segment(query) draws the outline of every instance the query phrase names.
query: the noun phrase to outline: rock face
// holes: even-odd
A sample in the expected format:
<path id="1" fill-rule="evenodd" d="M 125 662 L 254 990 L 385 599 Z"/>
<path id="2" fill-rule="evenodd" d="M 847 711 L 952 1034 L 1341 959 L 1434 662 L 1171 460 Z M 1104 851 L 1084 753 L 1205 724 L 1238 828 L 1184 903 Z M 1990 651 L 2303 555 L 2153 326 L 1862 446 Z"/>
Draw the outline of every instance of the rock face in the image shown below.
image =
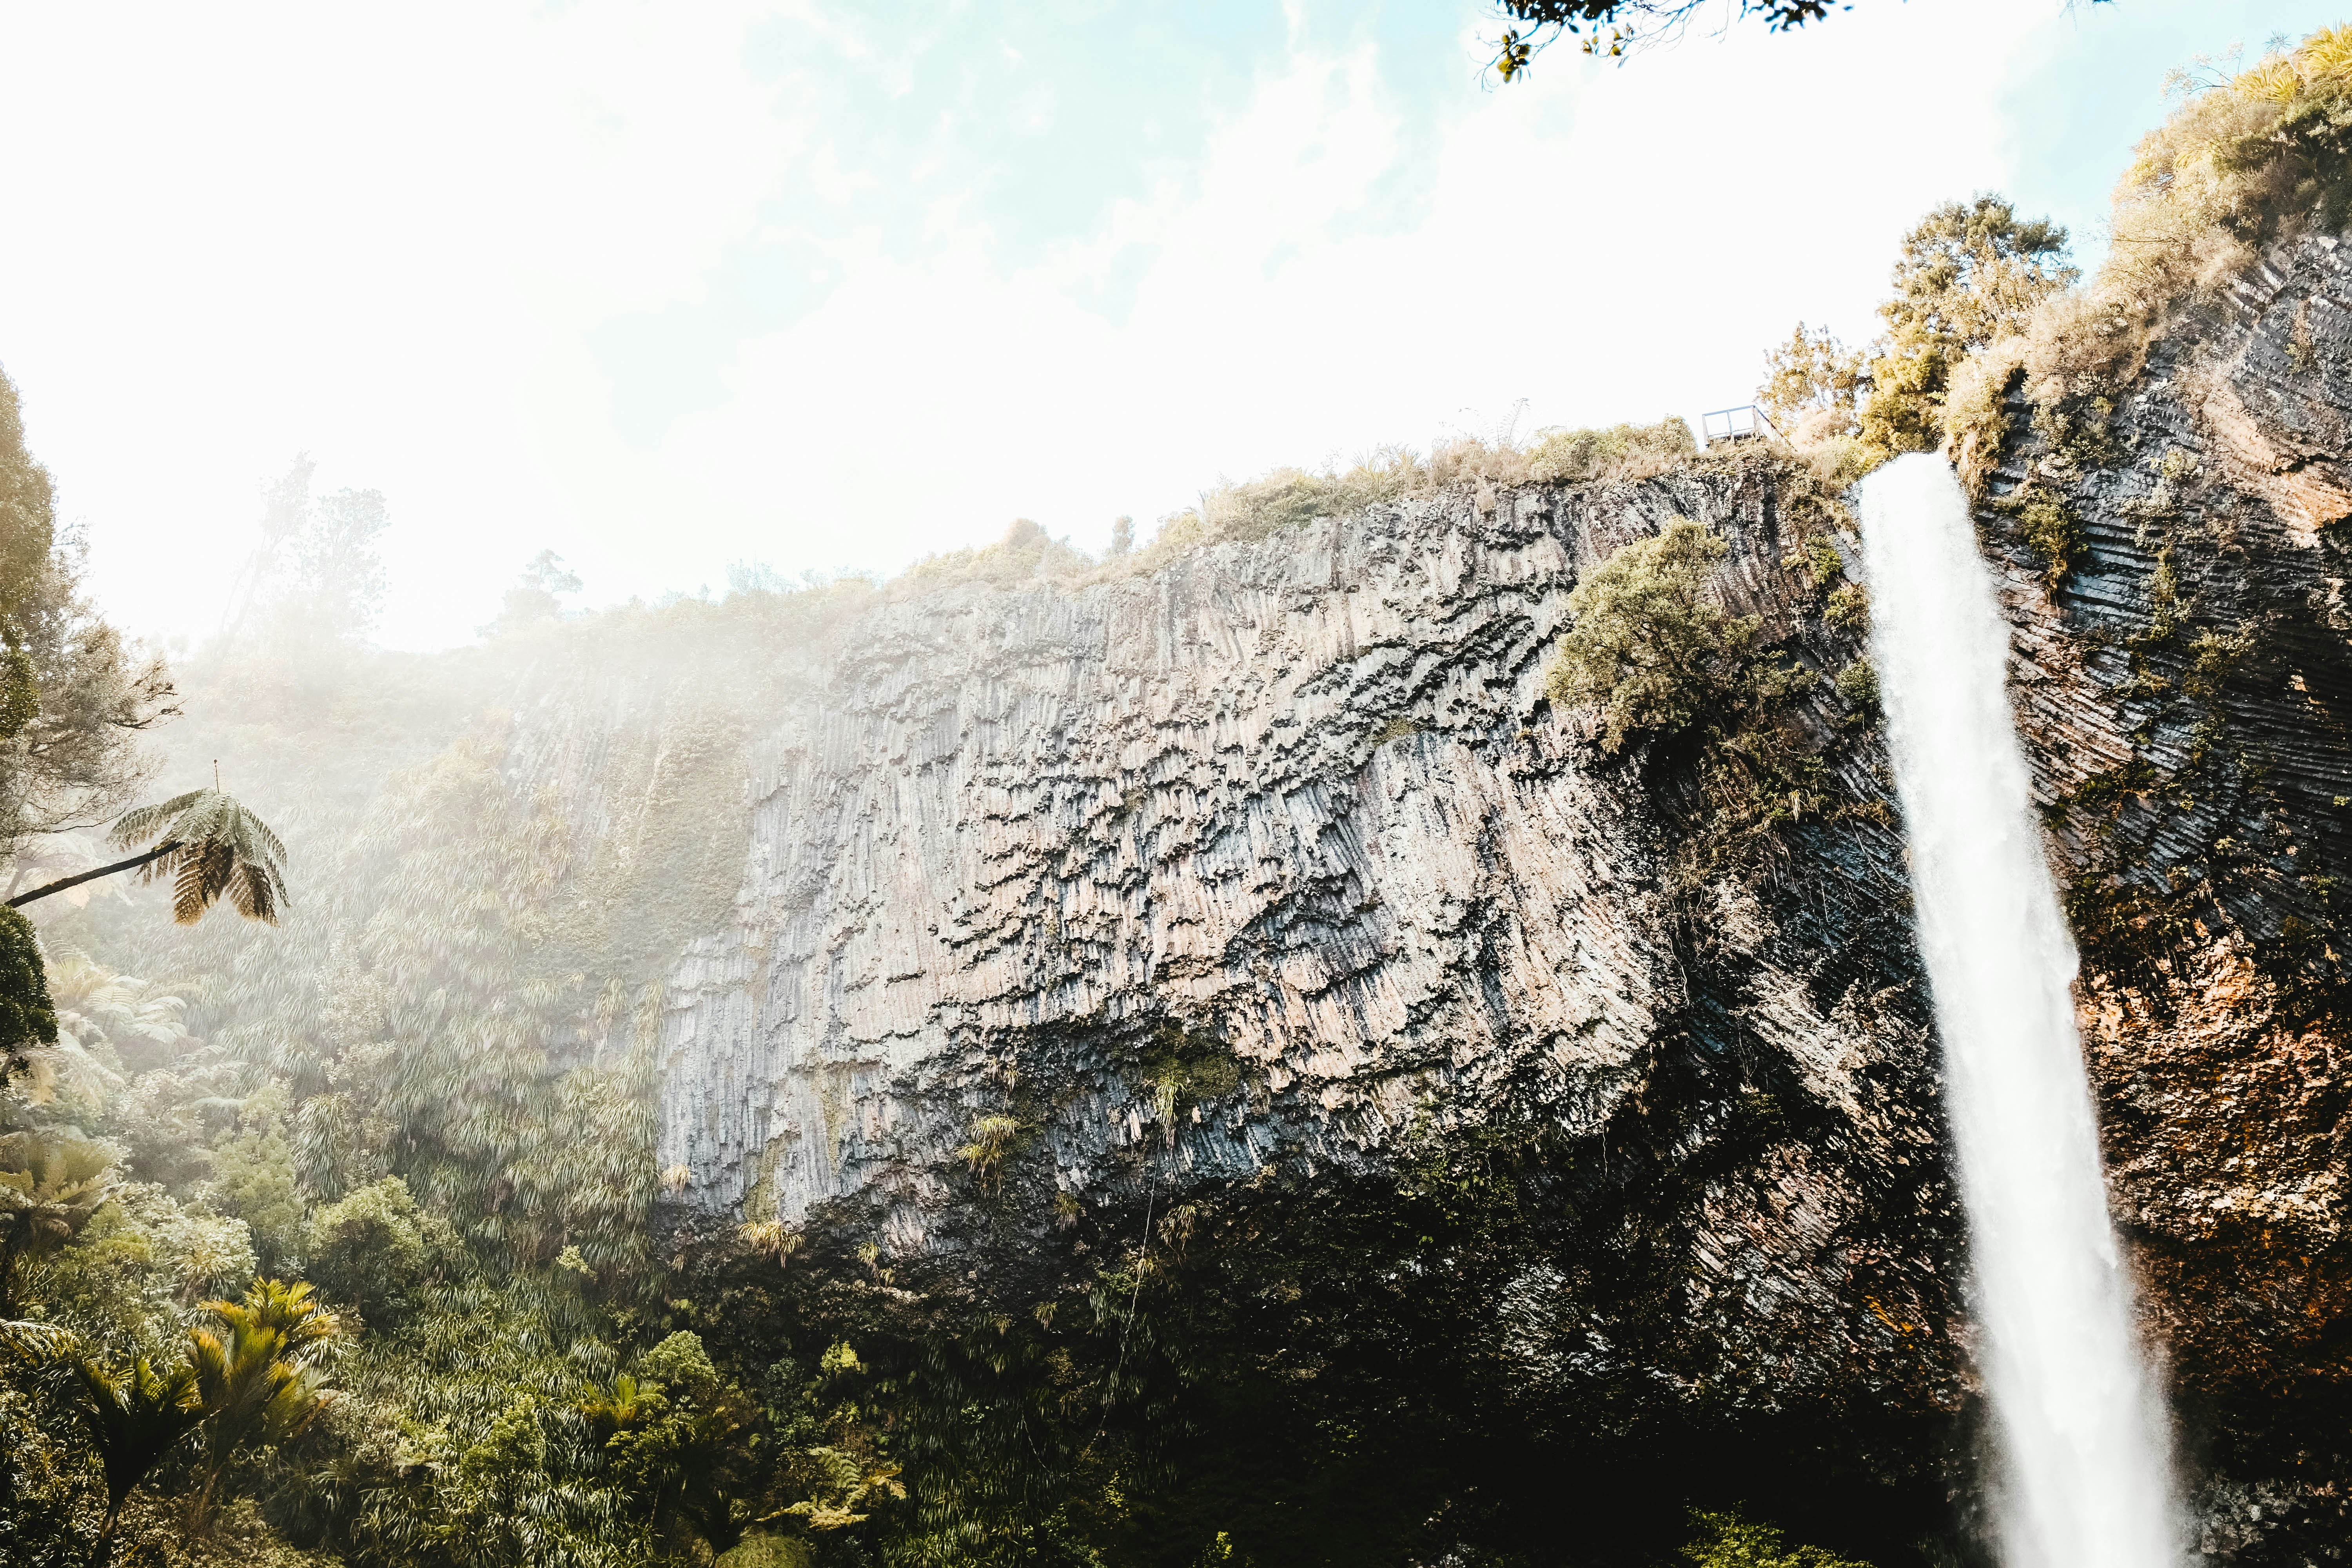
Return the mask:
<path id="1" fill-rule="evenodd" d="M 951 1259 L 977 1245 L 961 1217 L 979 1191 L 1003 1192 L 1041 1238 L 1055 1206 L 1209 1193 L 1270 1165 L 1378 1169 L 1427 1131 L 1536 1121 L 1641 1166 L 1702 1170 L 1683 1204 L 1676 1311 L 1763 1404 L 1834 1386 L 1940 1409 L 1967 1404 L 1958 1216 L 1944 1176 L 1929 1014 L 1911 945 L 1900 843 L 1868 718 L 1819 680 L 1790 717 L 1820 779 L 1737 871 L 1687 869 L 1714 804 L 1690 757 L 1635 750 L 1615 757 L 1540 694 L 1546 658 L 1581 573 L 1681 515 L 1728 540 L 1718 591 L 1782 657 L 1827 678 L 1858 652 L 1822 616 L 1822 582 L 1783 558 L 1810 533 L 1796 470 L 1750 449 L 1637 484 L 1468 492 L 1199 550 L 1154 574 L 1066 585 L 961 586 L 874 607 L 833 631 L 749 741 L 751 847 L 730 920 L 692 941 L 670 976 L 663 1036 L 660 1154 L 687 1211 L 868 1234 L 894 1259 Z M 2016 633 L 2013 690 L 2085 958 L 2083 1014 L 2122 1220 L 2174 1375 L 2211 1561 L 2341 1561 L 2346 1525 L 2347 1101 L 2336 918 L 2352 867 L 2352 608 L 2342 601 L 2352 489 L 2352 254 L 2322 238 L 2278 252 L 2213 313 L 2181 324 L 2119 405 L 2038 419 L 2021 398 L 1979 514 Z M 2053 586 L 2020 520 L 2053 500 L 2080 533 L 2080 554 Z"/>
<path id="2" fill-rule="evenodd" d="M 1202 552 L 1157 574 L 1080 589 L 961 590 L 876 611 L 843 633 L 831 663 L 757 748 L 752 861 L 731 928 L 696 944 L 674 983 L 665 1058 L 662 1159 L 689 1171 L 691 1201 L 799 1222 L 829 1200 L 878 1198 L 893 1248 L 923 1251 L 978 1117 L 1021 1112 L 1035 1085 L 1055 1184 L 1076 1194 L 1111 1181 L 1116 1153 L 1140 1150 L 1172 1181 L 1234 1177 L 1276 1157 L 1373 1162 L 1406 1124 L 1536 1115 L 1596 1136 L 1643 1082 L 1661 1037 L 1686 1030 L 1696 994 L 1664 875 L 1661 822 L 1640 767 L 1613 766 L 1541 701 L 1543 662 L 1579 571 L 1677 514 L 1706 521 L 1734 542 L 1728 596 L 1794 628 L 1802 589 L 1783 572 L 1769 470 L 1728 464 L 1672 480 L 1591 492 L 1521 492 L 1486 516 L 1467 502 L 1408 506 Z M 1793 1066 L 1810 1097 L 1861 1127 L 1884 1120 L 1870 1068 L 1923 1059 L 1916 1008 L 1894 1022 L 1807 984 L 1822 953 L 1763 954 L 1780 922 L 1749 894 L 1719 889 L 1745 994 L 1722 1023 Z M 1884 900 L 1897 868 L 1881 828 L 1843 856 Z M 1782 1209 L 1755 1240 L 1801 1247 L 1834 1220 Z M 1792 1203 L 1837 1205 L 1834 1195 L 1792 1174 Z"/>
<path id="3" fill-rule="evenodd" d="M 2209 314 L 2163 341 L 2102 438 L 2087 441 L 2013 413 L 2012 443 L 1979 520 L 2008 575 L 2007 608 L 2016 629 L 2012 688 L 2085 957 L 2081 1011 L 2104 1120 L 2116 1209 L 2143 1267 L 2155 1336 L 2168 1352 L 2190 1459 L 2220 1473 L 2204 1490 L 2203 1549 L 2223 1560 L 2338 1561 L 2352 1532 L 2341 1410 L 2352 1393 L 2345 1326 L 2352 1298 L 2345 1211 L 2352 1153 L 2340 923 L 2352 861 L 2352 615 L 2343 604 L 2352 497 L 2346 417 L 2352 409 L 2352 250 L 2324 237 L 2273 252 Z M 2015 530 L 2015 500 L 2039 492 L 2061 498 L 2081 524 L 2083 559 L 2053 592 Z"/>

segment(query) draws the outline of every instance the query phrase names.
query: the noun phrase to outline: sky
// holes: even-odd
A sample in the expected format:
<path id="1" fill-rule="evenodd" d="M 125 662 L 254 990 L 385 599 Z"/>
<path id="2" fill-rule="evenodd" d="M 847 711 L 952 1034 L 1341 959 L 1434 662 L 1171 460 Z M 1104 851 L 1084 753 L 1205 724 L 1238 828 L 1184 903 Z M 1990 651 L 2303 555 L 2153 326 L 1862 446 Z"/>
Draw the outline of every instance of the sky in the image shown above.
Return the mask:
<path id="1" fill-rule="evenodd" d="M 320 489 L 379 489 L 390 505 L 384 644 L 430 648 L 470 640 L 529 558 L 552 548 L 584 578 L 587 604 L 723 589 L 730 562 L 782 573 L 895 572 L 925 554 L 993 541 L 1016 516 L 1098 550 L 1121 513 L 1150 530 L 1215 481 L 1465 435 L 1700 415 L 1750 400 L 1765 351 L 1801 319 L 1865 342 L 1901 231 L 1937 202 L 1994 189 L 2072 227 L 2082 260 L 2098 258 L 2107 193 L 2179 65 L 2352 17 L 2352 0 L 1870 0 L 1793 36 L 1713 25 L 1617 65 L 1555 47 L 1517 84 L 1481 72 L 1501 24 L 1481 0 L 958 0 L 921 5 L 751 0 L 76 5 L 0 0 L 0 142 L 12 150 L 0 225 L 0 361 L 24 396 L 28 440 L 90 544 L 94 591 L 118 626 L 159 640 L 207 635 L 256 533 L 261 488 L 308 452 Z"/>

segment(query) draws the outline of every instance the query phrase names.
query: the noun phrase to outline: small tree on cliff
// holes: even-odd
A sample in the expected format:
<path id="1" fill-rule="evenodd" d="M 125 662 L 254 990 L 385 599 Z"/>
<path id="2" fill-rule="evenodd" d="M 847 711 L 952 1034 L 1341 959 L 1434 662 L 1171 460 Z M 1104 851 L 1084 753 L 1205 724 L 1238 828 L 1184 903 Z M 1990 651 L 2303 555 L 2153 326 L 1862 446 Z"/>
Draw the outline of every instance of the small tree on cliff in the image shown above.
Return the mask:
<path id="1" fill-rule="evenodd" d="M 1705 592 L 1709 569 L 1728 549 L 1724 541 L 1698 523 L 1677 518 L 1657 535 L 1618 549 L 1573 589 L 1568 604 L 1573 621 L 1547 675 L 1547 695 L 1559 705 L 1599 708 L 1604 722 L 1602 749 L 1612 753 L 1639 735 L 1673 735 L 1688 730 L 1706 712 L 1733 700 L 1744 686 L 1759 621 L 1726 614 Z"/>
<path id="2" fill-rule="evenodd" d="M 1861 409 L 1862 439 L 1880 458 L 1936 447 L 1943 438 L 1943 396 L 1953 371 L 1969 353 L 2004 336 L 2021 332 L 2042 300 L 2074 285 L 2080 271 L 2066 261 L 2068 231 L 2044 218 L 2021 219 L 2007 199 L 1982 194 L 1967 204 L 1948 203 L 1934 209 L 1905 237 L 1893 274 L 1895 296 L 1879 308 L 1888 328 L 1869 367 L 1872 388 Z"/>

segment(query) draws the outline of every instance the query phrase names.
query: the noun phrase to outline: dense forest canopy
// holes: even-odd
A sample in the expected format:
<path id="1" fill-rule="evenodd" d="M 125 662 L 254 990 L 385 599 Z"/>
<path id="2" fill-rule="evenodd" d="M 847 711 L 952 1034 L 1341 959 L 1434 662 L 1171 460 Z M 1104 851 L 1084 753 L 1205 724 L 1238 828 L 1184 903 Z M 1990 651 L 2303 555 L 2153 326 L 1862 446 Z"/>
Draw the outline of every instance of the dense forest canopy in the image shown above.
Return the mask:
<path id="1" fill-rule="evenodd" d="M 822 638 L 864 609 L 964 584 L 1086 584 L 1177 568 L 1193 552 L 1402 501 L 1446 496 L 1486 513 L 1523 489 L 1639 484 L 1697 470 L 1769 473 L 1790 526 L 1790 596 L 1836 647 L 1837 732 L 1813 735 L 1790 718 L 1812 677 L 1709 595 L 1721 542 L 1688 521 L 1620 552 L 1580 584 L 1548 687 L 1561 721 L 1589 721 L 1613 766 L 1644 746 L 1686 770 L 1704 814 L 1675 875 L 1771 866 L 1785 830 L 1843 808 L 1834 778 L 1875 719 L 1864 597 L 1834 546 L 1853 480 L 1897 452 L 1944 449 L 1976 480 L 2006 437 L 2005 399 L 2086 442 L 2158 333 L 2284 236 L 2342 230 L 2352 195 L 2352 29 L 2321 35 L 2182 101 L 2116 193 L 2116 258 L 2086 281 L 2066 261 L 2066 233 L 1989 194 L 1939 206 L 1902 238 L 1879 342 L 1853 349 L 1801 326 L 1766 359 L 1759 395 L 1782 438 L 1702 453 L 1681 420 L 1472 440 L 1224 486 L 1097 561 L 1024 521 L 996 544 L 925 562 L 900 578 L 782 584 L 757 573 L 726 596 L 578 613 L 579 581 L 551 551 L 531 561 L 478 646 L 426 657 L 373 647 L 391 508 L 370 489 L 313 495 L 307 458 L 269 489 L 254 549 L 214 635 L 171 673 L 94 615 L 8 383 L 0 379 L 0 830 L 17 889 L 99 865 L 103 828 L 228 847 L 169 864 L 182 899 L 114 877 L 0 918 L 0 1552 L 11 1563 L 724 1564 L 1595 1563 L 1799 1568 L 1921 1562 L 1941 1520 L 1944 1408 L 1846 1384 L 1831 1405 L 1783 1409 L 1749 1397 L 1771 1370 L 1708 1365 L 1674 1325 L 1674 1230 L 1712 1173 L 1598 1155 L 1538 1119 L 1464 1131 L 1406 1127 L 1393 1171 L 1274 1164 L 1210 1200 L 1062 1211 L 1052 1236 L 1007 1242 L 1034 1270 L 1004 1281 L 764 1207 L 715 1217 L 668 1201 L 688 1177 L 656 1163 L 655 1111 L 666 977 L 687 942 L 731 905 L 741 873 L 743 781 L 759 717 Z M 1723 1115 L 1661 1102 L 1659 1122 L 1724 1162 L 1754 1153 L 1790 1113 L 1771 1085 L 1726 1080 Z M 1013 1115 L 977 1118 L 957 1156 L 974 1226 L 1010 1226 L 1007 1174 L 1032 1130 Z M 1174 1031 L 1138 1068 L 1166 1123 L 1234 1085 L 1231 1058 Z M 1609 1354 L 1529 1356 L 1539 1322 L 1508 1282 L 1543 1278 Z M 1676 22 L 1687 5 L 1508 5 L 1530 30 Z M 2056 503 L 2023 495 L 2047 569 L 2062 578 L 2078 544 Z M 579 720 L 520 759 L 526 710 Z M 1742 13 L 1796 26 L 1831 7 L 1758 0 Z M 215 897 L 277 927 L 203 912 Z"/>

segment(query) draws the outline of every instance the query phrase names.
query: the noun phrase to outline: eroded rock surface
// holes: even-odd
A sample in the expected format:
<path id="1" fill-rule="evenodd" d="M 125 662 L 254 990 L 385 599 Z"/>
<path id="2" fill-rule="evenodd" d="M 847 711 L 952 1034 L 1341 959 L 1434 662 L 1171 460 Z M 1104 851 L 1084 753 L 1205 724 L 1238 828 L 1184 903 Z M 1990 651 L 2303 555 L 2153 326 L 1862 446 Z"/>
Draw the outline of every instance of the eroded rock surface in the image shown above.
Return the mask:
<path id="1" fill-rule="evenodd" d="M 2011 447 L 1979 519 L 2007 580 L 2015 697 L 2085 962 L 2081 1000 L 2087 1052 L 2102 1109 L 2116 1211 L 2144 1269 L 2153 1336 L 2168 1355 L 2201 1500 L 2202 1545 L 2220 1561 L 2339 1561 L 2352 1528 L 2340 1409 L 2352 1398 L 2352 1258 L 2344 1229 L 2352 1158 L 2340 923 L 2352 868 L 2352 621 L 2342 602 L 2352 496 L 2346 420 L 2352 408 L 2352 249 L 2324 237 L 2273 251 L 2215 310 L 2163 342 L 2102 438 L 2068 442 L 2014 410 Z M 2084 554 L 2053 592 L 2000 500 L 2039 489 L 2062 497 L 2081 523 Z"/>
<path id="2" fill-rule="evenodd" d="M 1827 1389 L 1954 1412 L 1969 1403 L 1958 1215 L 1943 1172 L 1937 1076 L 1894 822 L 1874 732 L 1820 681 L 1795 715 L 1824 768 L 1822 789 L 1738 875 L 1678 873 L 1710 805 L 1686 755 L 1602 752 L 1580 721 L 1541 701 L 1542 668 L 1580 572 L 1681 514 L 1730 540 L 1718 586 L 1781 656 L 1828 677 L 1858 650 L 1822 617 L 1821 584 L 1781 559 L 1796 542 L 1780 468 L 1750 452 L 1643 484 L 1447 497 L 1200 551 L 1159 572 L 1081 587 L 968 585 L 874 607 L 833 631 L 749 737 L 751 850 L 730 921 L 694 940 L 671 976 L 663 1040 L 661 1153 L 692 1213 L 857 1231 L 895 1260 L 981 1258 L 985 1233 L 1053 1246 L 1056 1215 L 1214 1193 L 1272 1167 L 1379 1169 L 1431 1130 L 1541 1122 L 1576 1146 L 1575 1198 L 1641 1191 L 1675 1210 L 1674 1310 L 1700 1355 L 1675 1373 L 1714 1398 L 1767 1405 Z M 2352 854 L 2345 418 L 2352 405 L 2352 252 L 2318 239 L 2278 252 L 2210 315 L 2182 322 L 2119 404 L 2038 425 L 2021 397 L 1979 515 L 2016 634 L 2012 688 L 2085 959 L 2082 1009 L 2122 1221 L 2179 1393 L 2206 1551 L 2215 1562 L 2340 1561 L 2348 1459 L 2336 1410 L 2347 1389 L 2347 1131 L 2336 917 Z M 2059 498 L 2081 528 L 2082 553 L 2054 586 L 2017 521 L 2035 494 Z M 1540 1322 L 1549 1282 L 1511 1284 Z"/>

